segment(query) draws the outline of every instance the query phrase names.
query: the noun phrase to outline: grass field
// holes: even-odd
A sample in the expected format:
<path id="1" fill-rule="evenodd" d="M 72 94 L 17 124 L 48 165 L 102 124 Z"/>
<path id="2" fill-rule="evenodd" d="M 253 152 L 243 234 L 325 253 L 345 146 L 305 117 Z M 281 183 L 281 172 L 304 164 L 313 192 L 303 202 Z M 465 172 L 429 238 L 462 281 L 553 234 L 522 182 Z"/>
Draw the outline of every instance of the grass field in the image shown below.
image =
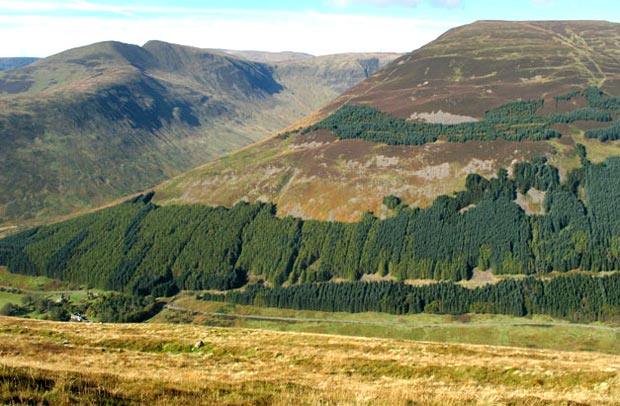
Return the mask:
<path id="1" fill-rule="evenodd" d="M 77 287 L 65 282 L 56 279 L 52 279 L 42 276 L 32 276 L 10 273 L 6 267 L 0 266 L 0 286 L 9 287 L 25 290 L 38 291 L 49 291 L 72 290 L 78 289 Z"/>
<path id="2" fill-rule="evenodd" d="M 191 323 L 217 326 L 251 328 L 279 331 L 332 334 L 362 337 L 369 337 L 450 343 L 461 343 L 548 349 L 563 351 L 589 351 L 620 354 L 620 330 L 588 328 L 581 325 L 572 325 L 564 321 L 545 316 L 522 318 L 503 315 L 468 314 L 455 316 L 451 315 L 417 314 L 400 316 L 381 313 L 338 313 L 311 311 L 304 311 L 236 305 L 219 302 L 197 301 L 192 293 L 181 293 L 172 304 L 185 309 L 192 310 L 196 313 L 165 309 L 151 321 L 156 322 L 179 323 Z M 250 315 L 264 317 L 280 317 L 301 319 L 297 322 L 217 317 L 207 313 L 226 313 L 232 315 Z M 512 323 L 540 323 L 540 325 L 509 325 Z M 324 320 L 326 321 L 304 321 L 303 319 Z M 550 325 L 556 323 L 564 325 Z M 591 326 L 605 326 L 597 324 Z"/>
<path id="3" fill-rule="evenodd" d="M 22 299 L 23 295 L 16 293 L 15 293 L 0 291 L 0 309 L 1 307 L 8 303 L 16 304 L 20 304 Z"/>
<path id="4" fill-rule="evenodd" d="M 0 317 L 0 404 L 127 404 L 172 405 L 190 404 L 247 405 L 458 405 L 464 404 L 477 405 L 503 404 L 510 405 L 620 405 L 620 357 L 598 353 L 570 352 L 469 345 L 443 344 L 230 328 L 209 327 L 192 325 L 140 324 L 127 325 L 60 323 Z M 193 348 L 201 340 L 203 347 Z"/>
<path id="5" fill-rule="evenodd" d="M 499 315 L 467 315 L 457 316 L 424 314 L 400 316 L 377 313 L 351 314 L 266 308 L 196 300 L 193 292 L 182 292 L 169 303 L 187 311 L 166 309 L 146 324 L 61 323 L 29 319 L 0 317 L 0 404 L 99 405 L 147 404 L 152 405 L 395 405 L 620 405 L 620 334 L 617 330 L 593 329 L 568 324 L 557 326 L 548 324 L 563 322 L 549 317 L 518 318 Z M 35 287 L 34 278 L 6 275 L 0 270 L 5 284 Z M 291 318 L 297 321 L 239 319 L 213 316 L 207 313 Z M 20 303 L 22 295 L 0 291 L 0 306 L 7 302 Z M 548 323 L 544 326 L 515 326 L 508 323 Z M 481 323 L 504 323 L 489 326 Z"/>

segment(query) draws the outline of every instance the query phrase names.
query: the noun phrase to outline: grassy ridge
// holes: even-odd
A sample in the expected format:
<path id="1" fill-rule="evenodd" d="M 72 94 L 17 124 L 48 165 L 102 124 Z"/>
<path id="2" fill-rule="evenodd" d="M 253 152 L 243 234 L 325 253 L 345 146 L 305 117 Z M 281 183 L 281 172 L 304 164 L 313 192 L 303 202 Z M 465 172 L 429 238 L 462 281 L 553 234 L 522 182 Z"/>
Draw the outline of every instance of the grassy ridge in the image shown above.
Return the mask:
<path id="1" fill-rule="evenodd" d="M 370 58 L 376 61 L 375 70 L 397 56 L 389 54 L 351 55 L 310 58 L 292 65 L 278 63 L 282 70 L 278 72 L 276 65 L 250 61 L 221 52 L 151 41 L 141 47 L 115 42 L 104 42 L 70 50 L 38 61 L 24 68 L 0 73 L 0 170 L 5 176 L 0 177 L 0 224 L 45 221 L 56 216 L 103 205 L 109 201 L 152 186 L 181 172 L 235 149 L 259 140 L 303 117 L 337 95 L 341 90 L 365 78 L 365 70 L 357 61 Z"/>
<path id="2" fill-rule="evenodd" d="M 55 404 L 73 404 L 91 399 L 98 394 L 112 404 L 134 403 L 157 404 L 209 404 L 232 405 L 284 404 L 401 405 L 413 402 L 424 405 L 489 404 L 508 403 L 513 405 L 582 403 L 595 404 L 618 404 L 618 357 L 610 355 L 464 345 L 419 343 L 322 335 L 178 325 L 101 325 L 61 324 L 0 318 L 1 379 L 3 402 L 20 401 L 40 402 L 46 400 Z M 203 342 L 203 347 L 192 349 L 198 340 Z"/>

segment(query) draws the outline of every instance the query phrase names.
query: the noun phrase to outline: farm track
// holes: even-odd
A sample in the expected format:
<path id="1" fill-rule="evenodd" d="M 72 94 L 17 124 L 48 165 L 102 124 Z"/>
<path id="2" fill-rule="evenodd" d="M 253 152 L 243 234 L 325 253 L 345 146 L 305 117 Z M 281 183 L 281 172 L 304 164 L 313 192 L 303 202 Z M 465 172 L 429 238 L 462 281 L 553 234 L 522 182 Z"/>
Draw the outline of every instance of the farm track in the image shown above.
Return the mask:
<path id="1" fill-rule="evenodd" d="M 43 290 L 33 290 L 17 288 L 16 287 L 0 285 L 0 289 L 14 289 L 24 294 L 29 294 L 52 295 L 56 295 L 60 294 L 69 295 L 86 294 L 88 290 L 49 290 L 51 291 Z"/>

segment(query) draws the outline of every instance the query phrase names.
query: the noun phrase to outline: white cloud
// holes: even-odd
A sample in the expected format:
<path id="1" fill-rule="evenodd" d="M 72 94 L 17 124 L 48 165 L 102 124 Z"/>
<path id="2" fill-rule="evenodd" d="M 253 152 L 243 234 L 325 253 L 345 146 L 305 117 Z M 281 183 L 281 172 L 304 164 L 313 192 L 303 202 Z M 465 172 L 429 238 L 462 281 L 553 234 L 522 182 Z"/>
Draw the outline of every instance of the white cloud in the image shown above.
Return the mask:
<path id="1" fill-rule="evenodd" d="M 425 0 L 327 0 L 327 4 L 339 8 L 344 8 L 356 5 L 365 5 L 377 7 L 389 7 L 393 6 L 408 7 L 415 7 L 421 4 Z M 434 7 L 447 8 L 455 8 L 461 5 L 462 0 L 431 0 L 430 2 Z"/>
<path id="2" fill-rule="evenodd" d="M 114 13 L 122 15 L 135 14 L 163 14 L 167 15 L 176 14 L 192 15 L 211 14 L 223 14 L 236 15 L 249 14 L 254 15 L 271 14 L 286 14 L 286 11 L 245 9 L 229 9 L 202 7 L 149 6 L 139 5 L 108 5 L 78 0 L 67 2 L 18 1 L 12 0 L 0 0 L 0 9 L 6 12 L 38 14 L 54 11 L 73 11 L 91 13 Z"/>
<path id="3" fill-rule="evenodd" d="M 53 11 L 59 9 L 57 4 L 42 2 L 20 1 L 0 1 L 0 8 L 5 12 L 13 12 L 17 11 L 30 12 L 42 12 Z"/>
<path id="4" fill-rule="evenodd" d="M 463 0 L 433 0 L 432 4 L 436 7 L 445 8 L 450 8 L 450 9 L 459 7 L 461 5 L 462 1 Z"/>
<path id="5" fill-rule="evenodd" d="M 181 14 L 164 17 L 111 18 L 81 17 L 21 16 L 0 16 L 0 38 L 19 38 L 18 41 L 0 41 L 0 56 L 45 56 L 71 48 L 105 40 L 116 40 L 140 45 L 152 39 L 206 48 L 252 49 L 271 51 L 291 50 L 311 53 L 316 55 L 345 52 L 380 51 L 408 52 L 431 41 L 448 29 L 459 24 L 454 22 L 429 21 L 403 18 L 331 14 L 312 12 L 260 12 L 260 19 L 250 9 L 241 13 L 231 10 L 219 10 L 188 17 Z"/>
<path id="6" fill-rule="evenodd" d="M 423 1 L 421 0 L 328 0 L 328 4 L 341 8 L 348 7 L 354 5 L 367 5 L 379 7 L 401 6 L 406 7 L 414 7 Z"/>

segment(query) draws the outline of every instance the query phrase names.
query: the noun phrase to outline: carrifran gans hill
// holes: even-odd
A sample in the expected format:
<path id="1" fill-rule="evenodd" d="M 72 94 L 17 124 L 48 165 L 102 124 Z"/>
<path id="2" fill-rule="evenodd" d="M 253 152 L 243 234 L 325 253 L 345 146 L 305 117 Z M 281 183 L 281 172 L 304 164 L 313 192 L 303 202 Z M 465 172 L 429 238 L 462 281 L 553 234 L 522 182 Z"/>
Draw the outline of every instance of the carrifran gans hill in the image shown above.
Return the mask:
<path id="1" fill-rule="evenodd" d="M 71 50 L 40 60 L 21 68 L 0 72 L 0 223 L 18 223 L 33 219 L 44 220 L 85 208 L 95 207 L 114 199 L 154 185 L 227 152 L 261 139 L 305 116 L 367 77 L 399 55 L 393 54 L 350 54 L 315 57 L 303 54 L 246 52 L 214 51 L 153 41 L 141 47 L 117 42 L 103 42 Z M 11 59 L 10 67 L 15 68 L 22 62 Z"/>
<path id="2" fill-rule="evenodd" d="M 467 174 L 478 173 L 487 177 L 495 175 L 499 168 L 511 168 L 515 163 L 544 155 L 559 168 L 562 178 L 580 163 L 575 147 L 578 142 L 586 146 L 589 158 L 596 162 L 620 153 L 617 142 L 586 138 L 585 131 L 610 126 L 607 117 L 582 116 L 579 120 L 557 117 L 551 122 L 542 119 L 522 117 L 508 131 L 512 136 L 497 136 L 507 124 L 494 123 L 501 114 L 484 114 L 505 104 L 521 100 L 533 103 L 519 115 L 542 116 L 571 112 L 591 106 L 582 91 L 592 86 L 611 96 L 620 96 L 620 28 L 618 24 L 596 21 L 562 21 L 528 22 L 481 21 L 451 30 L 424 47 L 404 56 L 344 94 L 300 125 L 300 130 L 282 134 L 258 145 L 195 169 L 157 188 L 156 202 L 166 204 L 198 203 L 230 206 L 239 201 L 267 201 L 277 204 L 279 214 L 324 220 L 358 221 L 367 210 L 379 216 L 388 214 L 382 198 L 393 194 L 409 205 L 427 207 L 437 196 L 464 190 Z M 414 125 L 407 131 L 439 135 L 434 142 L 410 142 L 400 139 L 400 126 Z M 543 196 L 534 191 L 519 198 L 519 203 L 530 212 L 540 212 Z M 493 135 L 487 127 L 486 136 L 465 134 L 457 127 L 438 133 L 440 124 L 459 124 L 468 128 L 493 126 Z M 345 134 L 338 129 L 344 121 L 374 123 L 375 137 L 365 137 L 367 128 L 363 126 Z M 383 119 L 357 109 L 364 117 L 352 115 L 352 109 L 337 110 L 344 105 L 371 107 L 385 113 Z M 395 119 L 396 138 L 389 141 L 376 134 L 390 135 L 385 122 Z M 539 137 L 514 135 L 516 130 L 521 135 L 540 126 Z M 303 129 L 335 114 L 310 132 Z M 436 128 L 415 128 L 416 123 Z M 617 113 L 611 112 L 611 120 L 617 120 Z M 385 121 L 379 127 L 375 119 Z"/>

